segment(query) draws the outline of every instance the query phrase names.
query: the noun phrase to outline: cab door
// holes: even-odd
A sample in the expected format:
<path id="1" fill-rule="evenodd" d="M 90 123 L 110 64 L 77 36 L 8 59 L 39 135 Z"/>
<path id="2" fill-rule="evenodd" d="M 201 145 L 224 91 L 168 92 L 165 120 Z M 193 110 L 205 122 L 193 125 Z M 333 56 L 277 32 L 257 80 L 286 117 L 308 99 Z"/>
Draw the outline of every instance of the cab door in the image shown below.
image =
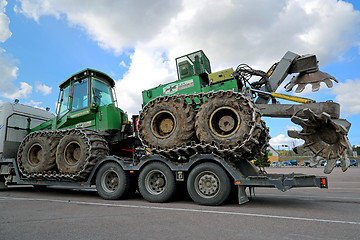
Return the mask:
<path id="1" fill-rule="evenodd" d="M 90 109 L 90 102 L 89 79 L 85 78 L 72 82 L 69 86 L 69 91 L 65 87 L 63 96 L 61 100 L 60 107 L 57 124 L 57 128 L 68 128 L 81 127 L 93 129 L 95 128 L 95 119 L 96 111 Z"/>

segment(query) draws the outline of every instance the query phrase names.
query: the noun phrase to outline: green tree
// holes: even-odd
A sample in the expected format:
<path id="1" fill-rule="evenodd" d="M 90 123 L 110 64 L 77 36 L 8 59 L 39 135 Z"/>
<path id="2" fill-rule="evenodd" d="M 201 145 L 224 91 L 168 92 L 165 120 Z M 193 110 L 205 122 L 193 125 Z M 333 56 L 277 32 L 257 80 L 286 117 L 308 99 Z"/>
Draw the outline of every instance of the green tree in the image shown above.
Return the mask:
<path id="1" fill-rule="evenodd" d="M 259 167 L 260 171 L 262 171 L 266 173 L 265 168 L 265 167 L 269 167 L 270 165 L 270 161 L 268 157 L 268 152 L 270 151 L 266 151 L 264 154 L 260 154 L 254 162 L 255 166 Z"/>

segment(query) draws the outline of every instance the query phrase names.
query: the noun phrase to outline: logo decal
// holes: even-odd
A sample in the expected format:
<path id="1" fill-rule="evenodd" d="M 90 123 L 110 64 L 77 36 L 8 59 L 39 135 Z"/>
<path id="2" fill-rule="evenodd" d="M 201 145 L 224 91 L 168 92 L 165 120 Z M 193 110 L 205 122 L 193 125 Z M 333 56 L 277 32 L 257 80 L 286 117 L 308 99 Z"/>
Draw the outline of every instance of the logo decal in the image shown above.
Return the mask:
<path id="1" fill-rule="evenodd" d="M 75 125 L 76 129 L 78 127 L 84 127 L 82 128 L 88 127 L 92 125 L 92 123 L 93 122 L 90 121 L 81 123 Z"/>
<path id="2" fill-rule="evenodd" d="M 193 81 L 192 79 L 188 80 L 183 82 L 170 84 L 163 88 L 163 94 L 169 95 L 167 94 L 172 94 L 180 90 L 188 88 L 194 86 Z"/>

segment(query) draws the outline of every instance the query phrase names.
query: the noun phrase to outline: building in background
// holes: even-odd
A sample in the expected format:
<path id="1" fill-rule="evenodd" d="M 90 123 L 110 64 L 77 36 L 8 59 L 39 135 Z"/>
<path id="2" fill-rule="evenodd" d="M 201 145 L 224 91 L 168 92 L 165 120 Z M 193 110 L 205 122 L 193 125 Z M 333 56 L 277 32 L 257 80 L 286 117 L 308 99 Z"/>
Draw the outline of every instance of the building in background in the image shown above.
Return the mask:
<path id="1" fill-rule="evenodd" d="M 275 162 L 279 161 L 279 152 L 276 150 L 271 146 L 270 145 L 267 149 L 268 153 L 268 157 L 270 161 L 271 162 Z"/>

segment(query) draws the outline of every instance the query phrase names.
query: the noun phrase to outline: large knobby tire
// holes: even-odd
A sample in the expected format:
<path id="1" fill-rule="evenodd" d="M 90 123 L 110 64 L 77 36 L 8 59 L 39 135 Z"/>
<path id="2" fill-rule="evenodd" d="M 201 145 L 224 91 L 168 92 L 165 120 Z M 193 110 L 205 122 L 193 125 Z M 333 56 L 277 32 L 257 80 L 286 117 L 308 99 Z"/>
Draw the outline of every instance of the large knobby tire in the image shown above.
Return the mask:
<path id="1" fill-rule="evenodd" d="M 189 143 L 193 139 L 194 133 L 194 129 L 195 113 L 192 107 L 185 100 L 170 98 L 170 99 L 158 103 L 155 101 L 154 105 L 147 108 L 141 114 L 139 124 L 139 135 L 144 145 L 155 148 L 173 148 L 174 146 L 178 146 Z"/>
<path id="2" fill-rule="evenodd" d="M 170 168 L 163 163 L 157 162 L 153 162 L 143 168 L 139 175 L 138 182 L 139 191 L 143 197 L 145 199 L 150 202 L 154 202 L 159 203 L 167 202 L 173 197 L 176 192 L 176 184 L 175 177 Z"/>
<path id="3" fill-rule="evenodd" d="M 98 193 L 101 198 L 108 200 L 114 200 L 124 198 L 128 195 L 130 187 L 130 178 L 128 174 L 123 170 L 119 164 L 112 162 L 102 165 L 96 175 L 96 188 Z"/>
<path id="4" fill-rule="evenodd" d="M 88 158 L 88 145 L 85 139 L 78 135 L 67 135 L 61 139 L 57 148 L 56 159 L 56 164 L 60 172 L 77 173 L 86 162 Z"/>
<path id="5" fill-rule="evenodd" d="M 215 206 L 220 205 L 225 202 L 228 198 L 230 194 L 231 190 L 231 183 L 229 178 L 226 172 L 218 165 L 214 163 L 204 163 L 195 167 L 190 173 L 188 177 L 187 184 L 187 189 L 190 196 L 194 202 L 203 205 Z"/>
<path id="6" fill-rule="evenodd" d="M 32 137 L 27 141 L 22 149 L 21 157 L 18 160 L 20 165 L 25 172 L 29 173 L 33 173 L 46 171 L 51 170 L 56 166 L 55 159 L 56 147 L 59 141 L 58 138 L 51 139 L 47 137 Z"/>
<path id="7" fill-rule="evenodd" d="M 204 104 L 200 108 L 196 116 L 195 129 L 196 127 L 196 134 L 200 142 L 210 143 L 214 143 L 217 147 L 231 149 L 244 144 L 256 145 L 256 141 L 252 142 L 249 142 L 250 137 L 256 140 L 259 138 L 261 131 L 261 127 L 252 129 L 254 124 L 258 124 L 260 127 L 261 115 L 253 111 L 256 111 L 249 100 L 244 97 L 237 99 L 235 95 L 231 96 L 225 95 L 221 97 L 208 98 Z M 252 146 L 247 146 L 250 150 Z"/>

